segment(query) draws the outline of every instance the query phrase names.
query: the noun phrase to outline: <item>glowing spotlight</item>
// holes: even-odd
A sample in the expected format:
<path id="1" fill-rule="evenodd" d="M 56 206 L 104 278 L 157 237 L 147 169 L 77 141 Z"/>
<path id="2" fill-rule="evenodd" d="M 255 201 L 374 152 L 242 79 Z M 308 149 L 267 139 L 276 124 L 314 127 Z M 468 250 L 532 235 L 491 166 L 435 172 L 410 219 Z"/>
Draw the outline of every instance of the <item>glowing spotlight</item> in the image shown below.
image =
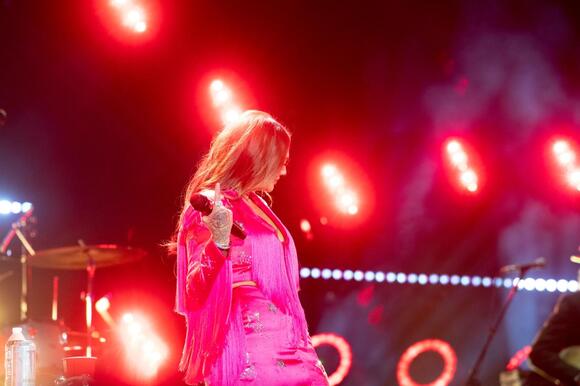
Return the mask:
<path id="1" fill-rule="evenodd" d="M 580 168 L 577 168 L 567 173 L 567 178 L 569 185 L 570 185 L 580 191 Z"/>
<path id="2" fill-rule="evenodd" d="M 104 296 L 97 300 L 95 304 L 95 308 L 97 312 L 110 327 L 115 327 L 115 322 L 113 318 L 111 316 L 108 311 L 110 308 L 110 300 L 108 296 Z"/>
<path id="3" fill-rule="evenodd" d="M 124 12 L 122 19 L 122 23 L 127 27 L 133 28 L 138 23 L 145 21 L 145 14 L 142 8 L 137 6 L 134 6 Z"/>
<path id="4" fill-rule="evenodd" d="M 110 2 L 111 6 L 112 6 L 116 8 L 123 8 L 129 5 L 130 4 L 130 0 L 111 0 Z"/>
<path id="5" fill-rule="evenodd" d="M 104 312 L 109 310 L 110 306 L 110 302 L 108 298 L 109 297 L 101 297 L 95 304 L 95 308 L 97 311 L 98 312 Z"/>
<path id="6" fill-rule="evenodd" d="M 311 232 L 312 228 L 310 222 L 306 219 L 302 219 L 300 222 L 300 228 L 302 232 L 307 233 Z"/>
<path id="7" fill-rule="evenodd" d="M 221 91 L 225 89 L 226 88 L 224 83 L 223 81 L 219 79 L 214 79 L 210 84 L 210 90 L 212 93 L 216 93 Z"/>
<path id="8" fill-rule="evenodd" d="M 471 192 L 475 192 L 477 189 L 477 176 L 476 174 L 473 170 L 469 169 L 462 172 L 461 172 L 460 176 L 460 180 L 462 184 L 465 188 Z"/>
<path id="9" fill-rule="evenodd" d="M 552 150 L 555 161 L 559 167 L 559 174 L 561 174 L 568 185 L 574 189 L 580 192 L 580 168 L 577 164 L 577 153 L 569 140 L 560 139 L 553 142 L 552 146 Z"/>
<path id="10" fill-rule="evenodd" d="M 21 208 L 23 213 L 29 212 L 33 207 L 31 203 L 29 202 L 23 202 Z"/>
<path id="11" fill-rule="evenodd" d="M 319 334 L 312 336 L 312 343 L 315 348 L 323 345 L 331 345 L 337 350 L 340 357 L 338 368 L 328 377 L 329 384 L 332 386 L 340 384 L 344 379 L 350 370 L 352 363 L 352 352 L 351 347 L 347 341 L 342 337 L 338 335 L 330 333 L 326 333 L 322 334 Z M 324 370 L 323 366 L 320 370 Z"/>
<path id="12" fill-rule="evenodd" d="M 338 175 L 338 171 L 335 165 L 330 164 L 326 164 L 322 167 L 321 172 L 323 177 L 326 178 L 330 178 L 333 176 Z"/>
<path id="13" fill-rule="evenodd" d="M 558 161 L 562 166 L 566 166 L 573 165 L 576 159 L 576 155 L 573 151 L 568 141 L 562 140 L 557 140 L 553 145 L 553 151 Z"/>
<path id="14" fill-rule="evenodd" d="M 347 213 L 353 215 L 358 212 L 358 199 L 355 193 L 350 191 L 344 191 L 340 193 L 336 196 L 337 203 L 336 201 L 337 206 L 342 212 Z"/>
<path id="15" fill-rule="evenodd" d="M 215 79 L 209 83 L 209 91 L 212 103 L 219 115 L 223 124 L 228 125 L 235 123 L 240 117 L 242 113 L 242 109 L 235 103 L 234 93 L 226 84 L 222 79 Z"/>
<path id="16" fill-rule="evenodd" d="M 214 106 L 218 107 L 223 106 L 227 104 L 232 101 L 233 95 L 232 97 L 232 92 L 224 86 L 222 86 L 222 88 L 216 91 L 212 91 L 212 99 Z"/>
<path id="17" fill-rule="evenodd" d="M 0 200 L 0 214 L 6 215 L 11 213 L 11 211 L 12 205 L 10 201 L 6 200 Z"/>
<path id="18" fill-rule="evenodd" d="M 28 202 L 21 203 L 21 202 L 5 200 L 0 200 L 0 215 L 18 214 L 22 213 L 26 213 L 32 210 L 33 208 L 32 204 Z"/>
<path id="19" fill-rule="evenodd" d="M 168 347 L 152 329 L 149 322 L 141 317 L 137 317 L 132 314 L 125 314 L 122 319 L 117 332 L 124 343 L 125 365 L 128 374 L 133 378 L 138 378 L 144 380 L 150 379 L 156 376 L 160 367 L 168 355 Z M 135 358 L 141 359 L 135 362 Z"/>
<path id="20" fill-rule="evenodd" d="M 453 154 L 463 152 L 463 149 L 460 143 L 456 140 L 449 140 L 446 146 L 448 153 Z"/>
<path id="21" fill-rule="evenodd" d="M 478 174 L 474 168 L 473 162 L 465 149 L 466 148 L 458 139 L 449 139 L 445 145 L 445 155 L 452 170 L 452 174 L 454 175 L 462 189 L 466 190 L 471 193 L 475 193 L 479 188 L 479 178 Z"/>
<path id="22" fill-rule="evenodd" d="M 11 213 L 16 214 L 17 214 L 21 213 L 22 209 L 22 204 L 19 202 L 12 202 L 11 207 Z"/>
<path id="23" fill-rule="evenodd" d="M 222 115 L 222 120 L 224 124 L 229 125 L 235 123 L 240 117 L 242 113 L 241 109 L 237 107 L 231 107 L 223 112 Z"/>
<path id="24" fill-rule="evenodd" d="M 146 31 L 147 29 L 147 23 L 144 21 L 139 21 L 133 25 L 133 29 L 135 32 L 142 33 Z"/>

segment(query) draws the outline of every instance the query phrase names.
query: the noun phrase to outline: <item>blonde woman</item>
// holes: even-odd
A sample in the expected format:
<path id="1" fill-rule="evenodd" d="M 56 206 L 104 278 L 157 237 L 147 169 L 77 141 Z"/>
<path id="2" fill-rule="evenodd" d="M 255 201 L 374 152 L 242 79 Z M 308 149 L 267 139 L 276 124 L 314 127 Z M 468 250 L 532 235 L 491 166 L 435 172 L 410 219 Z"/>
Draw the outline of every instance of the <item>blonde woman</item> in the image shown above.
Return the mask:
<path id="1" fill-rule="evenodd" d="M 311 344 L 304 313 L 298 296 L 299 280 L 297 254 L 290 233 L 270 208 L 267 199 L 279 178 L 286 174 L 290 143 L 290 132 L 267 113 L 247 110 L 235 124 L 225 127 L 214 139 L 208 153 L 202 160 L 187 187 L 185 198 L 176 233 L 177 263 L 177 280 L 176 311 L 186 317 L 187 333 L 180 366 L 187 384 L 226 385 L 300 385 L 317 386 L 328 385 L 327 376 Z M 214 207 L 206 217 L 192 207 L 189 200 L 196 194 L 201 194 L 208 198 Z M 234 221 L 243 228 L 246 238 L 232 236 L 231 231 Z"/>

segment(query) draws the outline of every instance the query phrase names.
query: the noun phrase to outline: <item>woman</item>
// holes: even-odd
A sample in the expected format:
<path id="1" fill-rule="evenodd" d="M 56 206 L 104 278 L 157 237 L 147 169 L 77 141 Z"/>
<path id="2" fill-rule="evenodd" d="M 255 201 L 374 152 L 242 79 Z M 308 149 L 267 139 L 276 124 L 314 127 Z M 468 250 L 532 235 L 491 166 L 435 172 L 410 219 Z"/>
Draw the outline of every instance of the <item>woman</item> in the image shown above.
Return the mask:
<path id="1" fill-rule="evenodd" d="M 186 317 L 187 333 L 180 366 L 187 384 L 232 385 L 306 385 L 311 386 L 328 385 L 326 374 L 312 346 L 303 310 L 298 297 L 299 282 L 297 256 L 293 241 L 288 231 L 257 192 L 271 192 L 279 178 L 286 174 L 291 134 L 267 113 L 256 111 L 247 111 L 233 124 L 226 127 L 217 135 L 188 185 L 177 231 L 177 280 L 176 311 Z M 200 192 L 214 204 L 210 215 L 204 216 L 190 205 L 190 198 Z M 245 239 L 230 235 L 234 220 L 246 234 Z"/>

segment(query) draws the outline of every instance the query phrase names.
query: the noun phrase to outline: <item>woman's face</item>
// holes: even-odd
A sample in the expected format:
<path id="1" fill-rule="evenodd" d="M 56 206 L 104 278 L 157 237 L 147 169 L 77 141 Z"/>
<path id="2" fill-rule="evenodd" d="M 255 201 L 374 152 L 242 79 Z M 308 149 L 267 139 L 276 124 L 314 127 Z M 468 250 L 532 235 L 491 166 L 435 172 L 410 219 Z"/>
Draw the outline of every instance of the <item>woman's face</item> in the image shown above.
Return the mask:
<path id="1" fill-rule="evenodd" d="M 269 192 L 267 193 L 272 192 L 276 184 L 280 178 L 281 176 L 285 176 L 287 174 L 287 170 L 286 167 L 289 160 L 289 150 L 286 155 L 285 160 L 282 166 L 276 174 L 272 176 L 269 180 L 264 181 L 264 184 L 258 190 Z"/>

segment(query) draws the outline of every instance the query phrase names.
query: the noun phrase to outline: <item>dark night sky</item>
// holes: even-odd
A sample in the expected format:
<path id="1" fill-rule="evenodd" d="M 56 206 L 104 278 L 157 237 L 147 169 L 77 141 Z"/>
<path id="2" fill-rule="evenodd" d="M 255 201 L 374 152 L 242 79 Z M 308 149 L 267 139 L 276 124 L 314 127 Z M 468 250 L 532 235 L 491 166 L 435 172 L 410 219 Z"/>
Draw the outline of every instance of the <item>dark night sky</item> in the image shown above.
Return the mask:
<path id="1" fill-rule="evenodd" d="M 237 81 L 235 85 L 244 95 L 245 107 L 266 110 L 288 125 L 294 135 L 289 175 L 281 181 L 274 194 L 275 209 L 296 237 L 302 265 L 447 273 L 492 274 L 503 264 L 533 260 L 540 255 L 548 258 L 547 276 L 575 278 L 575 269 L 566 262 L 580 242 L 579 194 L 567 191 L 550 172 L 544 147 L 551 134 L 569 135 L 579 145 L 580 105 L 580 15 L 573 1 L 403 1 L 381 2 L 313 1 L 273 2 L 165 1 L 160 4 L 158 30 L 148 43 L 133 44 L 108 33 L 92 2 L 63 0 L 58 2 L 3 0 L 0 4 L 0 107 L 8 111 L 8 123 L 0 129 L 0 198 L 34 202 L 39 223 L 36 249 L 75 244 L 80 237 L 88 243 L 129 243 L 151 250 L 151 265 L 162 267 L 156 280 L 169 300 L 172 289 L 172 261 L 162 257 L 160 244 L 171 235 L 182 189 L 219 125 L 202 94 L 214 73 Z M 308 242 L 299 235 L 298 222 L 303 216 L 314 221 L 321 216 L 312 198 L 325 195 L 306 178 L 312 159 L 328 151 L 340 152 L 353 161 L 370 181 L 368 195 L 376 198 L 371 216 L 354 228 L 314 225 L 315 240 Z M 462 135 L 478 152 L 486 180 L 481 194 L 472 197 L 453 190 L 442 165 L 439 146 L 448 135 Z M 344 310 L 357 287 L 320 288 L 306 284 L 305 306 L 314 322 L 326 320 L 315 292 L 335 291 L 339 300 L 328 309 Z M 373 368 L 365 370 L 379 382 L 393 375 Z M 391 286 L 374 292 L 382 299 L 392 299 Z M 555 299 L 543 299 L 540 315 L 546 314 Z M 462 298 L 451 308 L 450 315 L 466 305 Z M 404 317 L 412 319 L 424 304 L 420 303 Z M 0 231 L 4 233 L 9 220 L 0 219 Z M 534 332 L 541 320 L 535 320 L 528 330 Z M 352 385 L 362 381 L 353 374 Z"/>

